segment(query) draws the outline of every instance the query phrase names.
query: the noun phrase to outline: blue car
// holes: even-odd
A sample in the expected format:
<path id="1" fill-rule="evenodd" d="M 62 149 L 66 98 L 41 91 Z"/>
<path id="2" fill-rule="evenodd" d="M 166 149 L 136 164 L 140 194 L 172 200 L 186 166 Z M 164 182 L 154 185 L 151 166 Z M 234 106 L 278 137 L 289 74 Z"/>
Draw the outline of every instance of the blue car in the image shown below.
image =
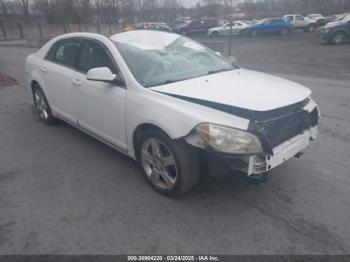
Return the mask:
<path id="1" fill-rule="evenodd" d="M 293 27 L 292 23 L 288 20 L 283 18 L 267 18 L 255 24 L 254 24 L 250 27 L 241 31 L 241 35 L 246 36 L 256 37 L 263 34 L 279 34 L 284 36 L 287 35 L 293 31 Z"/>

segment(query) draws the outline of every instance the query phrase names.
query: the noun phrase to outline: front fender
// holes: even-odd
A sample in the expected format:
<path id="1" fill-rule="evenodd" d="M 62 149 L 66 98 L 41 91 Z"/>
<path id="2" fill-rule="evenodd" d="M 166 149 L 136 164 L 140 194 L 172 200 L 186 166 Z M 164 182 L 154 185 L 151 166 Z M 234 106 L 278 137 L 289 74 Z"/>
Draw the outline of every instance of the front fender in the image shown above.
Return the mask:
<path id="1" fill-rule="evenodd" d="M 126 129 L 129 155 L 133 156 L 135 155 L 133 142 L 134 133 L 140 125 L 147 124 L 151 124 L 161 129 L 172 139 L 177 139 L 187 135 L 199 124 L 205 122 L 209 122 L 237 128 L 243 130 L 247 130 L 249 125 L 249 120 L 197 104 L 179 99 L 144 88 L 140 88 L 140 90 L 133 90 L 129 89 L 127 93 L 126 104 Z"/>

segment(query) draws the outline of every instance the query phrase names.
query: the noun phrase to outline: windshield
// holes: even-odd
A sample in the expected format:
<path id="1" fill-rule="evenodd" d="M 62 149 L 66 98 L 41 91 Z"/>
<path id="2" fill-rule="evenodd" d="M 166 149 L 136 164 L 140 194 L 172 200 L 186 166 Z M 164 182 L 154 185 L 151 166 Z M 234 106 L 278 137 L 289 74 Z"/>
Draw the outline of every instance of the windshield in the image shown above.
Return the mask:
<path id="1" fill-rule="evenodd" d="M 119 42 L 117 39 L 113 41 L 130 69 L 139 83 L 146 87 L 151 87 L 170 83 L 230 70 L 237 69 L 232 65 L 219 55 L 207 48 L 185 37 L 181 37 L 174 34 L 169 34 L 169 38 L 165 39 L 155 39 L 142 42 L 142 40 L 138 41 Z"/>

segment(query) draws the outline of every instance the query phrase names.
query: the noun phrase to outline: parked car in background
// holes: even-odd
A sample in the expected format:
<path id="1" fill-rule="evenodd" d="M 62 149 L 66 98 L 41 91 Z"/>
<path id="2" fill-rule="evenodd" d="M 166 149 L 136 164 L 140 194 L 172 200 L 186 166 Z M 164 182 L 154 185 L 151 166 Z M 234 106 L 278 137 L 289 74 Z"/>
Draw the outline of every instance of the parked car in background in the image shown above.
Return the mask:
<path id="1" fill-rule="evenodd" d="M 317 21 L 313 19 L 308 18 L 298 14 L 287 14 L 289 15 L 285 15 L 284 17 L 292 22 L 294 29 L 301 29 L 305 31 L 306 32 L 314 32 L 317 26 Z"/>
<path id="2" fill-rule="evenodd" d="M 343 19 L 349 15 L 350 15 L 350 13 L 340 13 L 342 14 L 338 14 L 326 17 L 326 21 L 327 23 L 339 21 L 343 20 Z"/>
<path id="3" fill-rule="evenodd" d="M 312 20 L 315 20 L 316 21 L 316 25 L 319 26 L 324 26 L 327 22 L 327 18 L 320 14 L 308 14 L 306 17 Z"/>
<path id="4" fill-rule="evenodd" d="M 230 30 L 230 26 L 231 27 L 230 23 L 227 23 L 221 26 L 209 29 L 207 33 L 207 36 L 211 37 L 222 36 L 229 36 L 231 28 Z M 232 35 L 240 35 L 241 30 L 251 27 L 251 26 L 252 25 L 242 21 L 234 21 L 232 25 Z"/>
<path id="5" fill-rule="evenodd" d="M 208 29 L 219 26 L 219 23 L 217 19 L 196 19 L 198 20 L 194 20 L 187 24 L 185 24 L 181 26 L 176 27 L 174 31 L 175 32 L 179 34 L 186 35 L 196 33 L 207 33 Z"/>
<path id="6" fill-rule="evenodd" d="M 171 31 L 170 27 L 168 27 L 166 23 L 160 22 L 155 23 L 153 22 L 142 22 L 144 23 L 139 23 L 135 25 L 127 27 L 126 26 L 123 30 L 124 32 L 136 30 L 149 30 L 164 31 L 169 32 Z"/>
<path id="7" fill-rule="evenodd" d="M 171 32 L 171 28 L 165 23 L 151 23 L 147 24 L 144 28 L 139 28 L 141 29 L 150 30 L 163 31 L 167 32 Z"/>
<path id="8" fill-rule="evenodd" d="M 322 40 L 328 43 L 339 44 L 343 43 L 350 40 L 350 15 L 346 16 L 346 17 L 339 21 L 329 23 L 325 26 L 321 32 L 320 37 Z"/>
<path id="9" fill-rule="evenodd" d="M 221 26 L 227 24 L 229 21 L 225 19 L 220 19 L 219 21 L 218 19 L 219 26 Z"/>
<path id="10" fill-rule="evenodd" d="M 257 37 L 258 35 L 267 34 L 280 34 L 283 36 L 287 35 L 293 31 L 293 26 L 289 20 L 282 18 L 267 18 L 256 24 L 254 24 L 240 31 L 240 35 L 245 36 Z"/>
<path id="11" fill-rule="evenodd" d="M 182 26 L 187 24 L 191 22 L 191 18 L 189 17 L 182 17 L 178 18 L 171 23 L 171 27 L 173 31 L 177 28 L 176 27 Z"/>
<path id="12" fill-rule="evenodd" d="M 132 30 L 142 29 L 148 24 L 150 23 L 148 22 L 144 22 L 142 23 L 138 23 L 133 25 L 127 26 L 123 28 L 123 32 L 134 31 Z"/>

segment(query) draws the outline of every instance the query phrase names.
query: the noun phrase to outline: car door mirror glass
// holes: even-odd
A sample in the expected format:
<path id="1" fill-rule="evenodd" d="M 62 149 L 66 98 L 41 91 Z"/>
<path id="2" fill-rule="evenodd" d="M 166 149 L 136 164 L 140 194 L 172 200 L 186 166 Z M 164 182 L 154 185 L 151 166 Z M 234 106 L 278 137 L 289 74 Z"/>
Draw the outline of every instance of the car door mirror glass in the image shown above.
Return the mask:
<path id="1" fill-rule="evenodd" d="M 121 78 L 116 76 L 118 75 L 112 73 L 110 69 L 106 67 L 99 67 L 101 68 L 96 68 L 92 69 L 87 72 L 87 79 L 93 81 L 114 82 L 117 78 Z"/>

